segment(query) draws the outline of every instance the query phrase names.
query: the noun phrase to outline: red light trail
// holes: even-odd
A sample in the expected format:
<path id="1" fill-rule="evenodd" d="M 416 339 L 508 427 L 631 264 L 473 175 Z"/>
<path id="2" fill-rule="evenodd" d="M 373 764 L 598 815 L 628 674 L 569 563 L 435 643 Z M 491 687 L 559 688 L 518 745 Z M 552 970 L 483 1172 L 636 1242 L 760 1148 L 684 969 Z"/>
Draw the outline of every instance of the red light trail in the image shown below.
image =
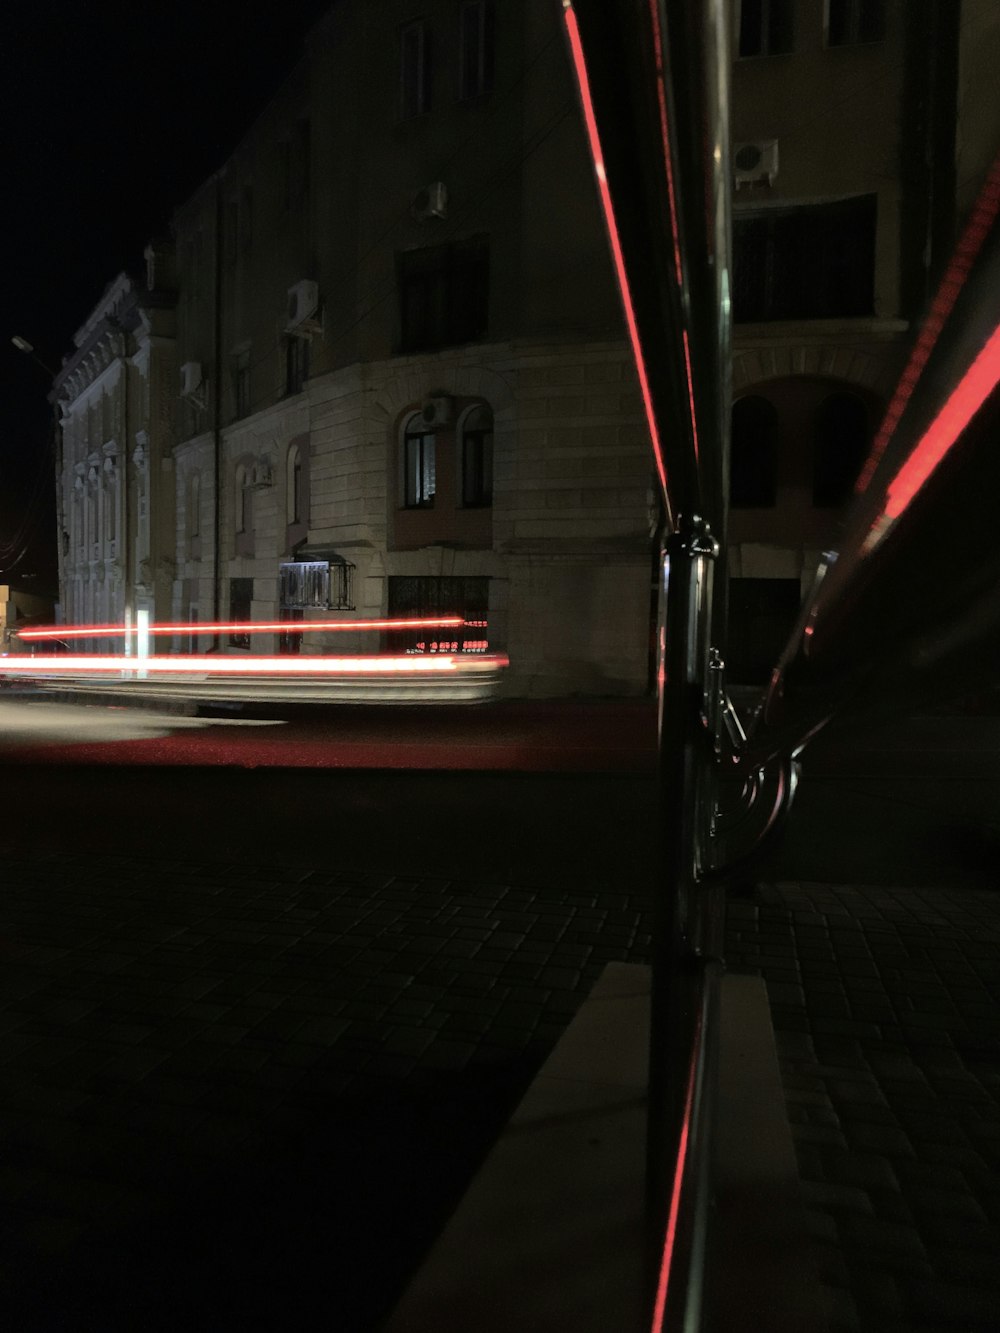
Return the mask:
<path id="1" fill-rule="evenodd" d="M 867 489 L 900 419 L 988 234 L 995 222 L 1000 206 L 1000 155 L 994 161 L 978 197 L 970 218 L 936 294 L 908 362 L 895 391 L 868 458 L 858 478 L 856 493 L 861 494 Z"/>
<path id="2" fill-rule="evenodd" d="M 242 656 L 189 654 L 142 658 L 120 654 L 98 655 L 78 655 L 60 654 L 0 658 L 0 674 L 56 674 L 136 672 L 165 675 L 234 676 L 268 675 L 285 677 L 372 674 L 383 675 L 481 671 L 508 667 L 507 654 L 438 654 L 291 657 L 287 655 Z"/>
<path id="3" fill-rule="evenodd" d="M 616 220 L 605 168 L 603 152 L 597 127 L 590 86 L 577 19 L 570 0 L 563 0 L 565 22 L 597 181 L 634 358 L 654 453 L 656 467 L 663 492 L 669 521 L 673 527 L 674 520 L 669 497 L 663 448 L 655 416 L 650 387 Z"/>
<path id="4" fill-rule="evenodd" d="M 293 633 L 380 630 L 400 630 L 430 628 L 462 628 L 468 623 L 461 617 L 381 619 L 358 621 L 270 621 L 213 623 L 209 622 L 149 624 L 148 635 L 205 635 L 268 632 Z M 123 625 L 71 625 L 19 630 L 16 636 L 27 641 L 63 640 L 73 638 L 121 637 L 137 635 L 136 626 L 128 629 Z M 477 628 L 486 622 L 474 621 Z"/>

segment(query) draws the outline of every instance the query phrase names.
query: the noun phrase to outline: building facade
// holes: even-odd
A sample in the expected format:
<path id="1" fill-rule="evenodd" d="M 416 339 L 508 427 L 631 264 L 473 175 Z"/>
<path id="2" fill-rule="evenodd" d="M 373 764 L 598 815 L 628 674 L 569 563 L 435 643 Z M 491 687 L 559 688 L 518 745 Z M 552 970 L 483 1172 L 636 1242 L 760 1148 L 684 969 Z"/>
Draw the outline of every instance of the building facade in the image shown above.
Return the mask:
<path id="1" fill-rule="evenodd" d="M 64 623 L 101 625 L 135 623 L 137 610 L 145 609 L 153 620 L 166 620 L 171 612 L 174 577 L 174 439 L 176 361 L 174 351 L 174 278 L 172 246 L 163 243 L 147 250 L 147 284 L 138 283 L 123 273 L 112 283 L 74 339 L 75 350 L 64 362 L 54 388 L 60 428 L 57 508 L 60 602 Z"/>
<path id="2" fill-rule="evenodd" d="M 340 0 L 311 34 L 301 60 L 228 160 L 175 213 L 170 281 L 118 279 L 82 330 L 58 384 L 63 418 L 61 587 L 65 620 L 114 620 L 140 605 L 175 622 L 361 620 L 387 615 L 462 614 L 461 633 L 388 636 L 381 645 L 368 633 L 194 636 L 173 646 L 194 651 L 507 651 L 512 694 L 641 693 L 649 683 L 652 550 L 656 517 L 650 456 L 557 7 L 546 0 L 425 0 Z M 980 92 L 1000 24 L 929 0 L 916 22 L 901 0 L 734 0 L 733 138 L 735 355 L 729 558 L 732 675 L 757 680 L 771 663 L 825 547 L 836 544 L 839 518 L 927 297 L 972 195 L 955 174 L 985 170 L 997 110 Z"/>

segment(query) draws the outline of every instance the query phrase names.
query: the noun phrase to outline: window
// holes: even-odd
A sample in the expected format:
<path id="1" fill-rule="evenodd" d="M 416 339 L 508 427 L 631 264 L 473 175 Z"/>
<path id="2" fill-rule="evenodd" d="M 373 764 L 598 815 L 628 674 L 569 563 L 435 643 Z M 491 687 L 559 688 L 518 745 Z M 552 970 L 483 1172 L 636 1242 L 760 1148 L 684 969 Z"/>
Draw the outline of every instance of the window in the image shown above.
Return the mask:
<path id="1" fill-rule="evenodd" d="M 292 446 L 288 452 L 286 464 L 286 523 L 297 524 L 303 521 L 302 487 L 303 477 L 301 452 L 298 446 Z"/>
<path id="2" fill-rule="evenodd" d="M 460 58 L 459 95 L 462 100 L 468 100 L 484 95 L 492 90 L 494 81 L 494 6 L 491 0 L 476 0 L 462 6 L 460 13 Z"/>
<path id="3" fill-rule="evenodd" d="M 188 491 L 187 512 L 186 516 L 189 539 L 196 540 L 200 535 L 200 476 L 196 473 L 190 478 Z"/>
<path id="4" fill-rule="evenodd" d="M 464 577 L 390 576 L 388 580 L 388 616 L 393 618 L 462 616 L 465 622 L 462 628 L 434 630 L 426 629 L 389 632 L 386 636 L 386 648 L 397 653 L 486 653 L 488 649 L 488 630 L 489 578 L 476 576 Z"/>
<path id="5" fill-rule="evenodd" d="M 492 502 L 493 417 L 488 407 L 479 406 L 472 409 L 464 418 L 461 431 L 462 505 L 467 508 L 488 507 Z"/>
<path id="6" fill-rule="evenodd" d="M 231 578 L 230 583 L 230 600 L 229 609 L 231 622 L 245 624 L 252 620 L 253 578 Z M 248 629 L 231 633 L 229 639 L 230 646 L 249 649 L 251 645 L 251 638 Z"/>
<path id="7" fill-rule="evenodd" d="M 309 120 L 301 119 L 296 122 L 294 142 L 294 159 L 292 163 L 292 187 L 296 199 L 300 200 L 308 196 L 311 184 L 311 128 Z"/>
<path id="8" fill-rule="evenodd" d="M 408 508 L 428 508 L 433 506 L 436 490 L 436 443 L 435 434 L 424 427 L 419 417 L 414 417 L 405 432 L 403 446 L 403 481 L 404 505 Z"/>
<path id="9" fill-rule="evenodd" d="M 849 499 L 869 449 L 870 437 L 868 413 L 864 403 L 857 395 L 845 392 L 830 394 L 821 404 L 816 417 L 813 481 L 813 503 L 817 508 L 839 507 Z"/>
<path id="10" fill-rule="evenodd" d="M 422 21 L 407 25 L 400 32 L 400 116 L 405 119 L 416 117 L 428 111 L 430 106 L 430 46 L 428 29 Z"/>
<path id="11" fill-rule="evenodd" d="M 280 605 L 283 610 L 300 608 L 337 609 L 353 609 L 353 573 L 355 566 L 341 559 L 331 560 L 300 560 L 280 564 Z"/>
<path id="12" fill-rule="evenodd" d="M 836 46 L 876 42 L 884 37 L 884 0 L 828 0 L 827 23 L 827 46 Z"/>
<path id="13" fill-rule="evenodd" d="M 481 238 L 399 253 L 397 266 L 400 307 L 400 350 L 404 352 L 426 350 L 478 340 L 485 336 L 488 326 L 489 252 L 488 240 Z"/>
<path id="14" fill-rule="evenodd" d="M 234 382 L 235 414 L 238 419 L 250 414 L 252 406 L 251 395 L 251 372 L 250 351 L 246 349 L 238 353 L 235 359 L 233 372 Z"/>
<path id="15" fill-rule="evenodd" d="M 291 207 L 292 199 L 292 175 L 291 146 L 289 140 L 280 140 L 277 146 L 278 168 L 279 202 L 282 211 L 286 211 Z"/>
<path id="16" fill-rule="evenodd" d="M 794 32 L 793 27 L 792 0 L 741 0 L 738 53 L 740 57 L 749 57 L 787 53 L 793 49 Z"/>
<path id="17" fill-rule="evenodd" d="M 736 322 L 865 316 L 873 314 L 876 217 L 876 196 L 868 195 L 830 204 L 738 214 L 734 219 L 734 315 Z"/>
<path id="18" fill-rule="evenodd" d="M 188 622 L 192 629 L 189 638 L 189 646 L 188 651 L 193 654 L 198 652 L 199 648 L 199 635 L 194 627 L 197 626 L 199 618 L 199 610 L 197 604 L 189 605 Z"/>
<path id="19" fill-rule="evenodd" d="M 280 630 L 278 638 L 278 654 L 293 655 L 301 654 L 302 636 L 300 631 Z M 282 607 L 280 613 L 280 621 L 291 624 L 301 624 L 304 619 L 304 611 L 300 609 Z"/>
<path id="20" fill-rule="evenodd" d="M 730 502 L 733 508 L 766 508 L 775 506 L 777 486 L 777 413 L 772 403 L 763 397 L 750 395 L 739 399 L 733 404 L 730 467 Z"/>
<path id="21" fill-rule="evenodd" d="M 241 230 L 240 247 L 245 257 L 252 251 L 253 238 L 253 187 L 247 186 L 243 192 L 240 214 Z"/>
<path id="22" fill-rule="evenodd" d="M 291 335 L 285 339 L 286 367 L 286 395 L 292 395 L 300 393 L 309 377 L 310 349 L 309 338 Z"/>
<path id="23" fill-rule="evenodd" d="M 224 238 L 224 248 L 226 264 L 230 267 L 234 267 L 236 263 L 240 234 L 239 204 L 237 200 L 230 200 L 226 207 L 226 222 Z"/>
<path id="24" fill-rule="evenodd" d="M 236 533 L 236 555 L 249 555 L 248 543 L 241 543 L 240 537 L 251 537 L 253 532 L 253 494 L 246 466 L 242 462 L 236 469 L 236 475 L 233 481 L 233 527 Z"/>

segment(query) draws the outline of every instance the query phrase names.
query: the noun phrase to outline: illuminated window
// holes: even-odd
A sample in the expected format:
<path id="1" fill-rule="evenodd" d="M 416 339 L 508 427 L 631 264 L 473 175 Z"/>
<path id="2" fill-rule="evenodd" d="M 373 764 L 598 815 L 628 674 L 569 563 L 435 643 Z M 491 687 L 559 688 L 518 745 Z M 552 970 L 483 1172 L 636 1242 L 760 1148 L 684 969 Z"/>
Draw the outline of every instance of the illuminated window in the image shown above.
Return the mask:
<path id="1" fill-rule="evenodd" d="M 285 389 L 287 396 L 300 393 L 309 377 L 310 349 L 309 338 L 291 335 L 285 338 L 286 367 L 286 382 Z"/>
<path id="2" fill-rule="evenodd" d="M 884 0 L 828 0 L 827 21 L 827 46 L 849 45 L 876 42 L 884 37 Z"/>
<path id="3" fill-rule="evenodd" d="M 484 236 L 455 243 L 402 252 L 396 257 L 400 311 L 400 351 L 410 352 L 475 341 L 484 337 L 488 330 L 489 262 L 489 242 Z"/>
<path id="4" fill-rule="evenodd" d="M 403 119 L 417 117 L 430 109 L 430 46 L 428 29 L 422 21 L 406 25 L 400 32 L 400 114 Z"/>
<path id="5" fill-rule="evenodd" d="M 493 417 L 489 407 L 479 406 L 472 409 L 463 419 L 461 433 L 462 505 L 467 508 L 488 507 L 492 502 Z"/>
<path id="6" fill-rule="evenodd" d="M 766 508 L 775 506 L 777 486 L 777 413 L 770 401 L 762 397 L 750 395 L 739 399 L 733 404 L 730 461 L 730 502 L 733 508 Z"/>
<path id="7" fill-rule="evenodd" d="M 813 502 L 816 507 L 827 508 L 838 507 L 849 500 L 870 446 L 870 428 L 867 408 L 859 396 L 847 392 L 830 394 L 821 404 L 817 414 L 815 427 L 813 485 Z"/>
<path id="8" fill-rule="evenodd" d="M 866 195 L 828 204 L 738 212 L 733 221 L 733 283 L 734 317 L 737 322 L 869 316 L 873 313 L 876 221 L 876 196 Z"/>
<path id="9" fill-rule="evenodd" d="M 492 90 L 494 81 L 494 5 L 491 0 L 475 0 L 463 5 L 460 14 L 460 99 L 468 100 L 484 95 Z"/>
<path id="10" fill-rule="evenodd" d="M 742 57 L 749 57 L 787 53 L 792 50 L 794 37 L 792 0 L 741 0 L 738 54 Z"/>
<path id="11" fill-rule="evenodd" d="M 340 558 L 322 560 L 299 560 L 281 564 L 279 580 L 280 606 L 284 609 L 353 609 L 353 573 L 356 566 Z"/>
<path id="12" fill-rule="evenodd" d="M 403 503 L 406 508 L 427 508 L 433 506 L 436 492 L 436 440 L 434 432 L 425 427 L 419 417 L 413 417 L 405 432 L 403 443 Z"/>

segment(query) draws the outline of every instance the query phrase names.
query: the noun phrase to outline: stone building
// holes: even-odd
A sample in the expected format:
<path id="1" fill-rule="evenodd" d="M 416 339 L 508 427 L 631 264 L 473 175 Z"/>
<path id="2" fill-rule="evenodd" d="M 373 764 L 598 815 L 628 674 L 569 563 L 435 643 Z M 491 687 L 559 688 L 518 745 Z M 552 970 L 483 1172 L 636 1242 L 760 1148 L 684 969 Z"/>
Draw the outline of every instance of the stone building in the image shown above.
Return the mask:
<path id="1" fill-rule="evenodd" d="M 547 0 L 425 0 L 418 15 L 405 0 L 340 0 L 310 34 L 301 59 L 227 161 L 175 212 L 176 284 L 154 275 L 143 290 L 120 278 L 84 327 L 58 382 L 65 440 L 61 482 L 64 618 L 103 621 L 145 604 L 159 621 L 359 620 L 389 614 L 462 613 L 463 634 L 386 638 L 394 650 L 508 651 L 512 694 L 639 693 L 649 684 L 652 468 L 557 6 Z M 759 679 L 773 659 L 824 548 L 836 544 L 840 515 L 921 313 L 997 139 L 997 101 L 985 95 L 1000 25 L 987 11 L 927 0 L 916 17 L 901 0 L 733 0 L 734 313 L 736 318 L 729 558 L 732 622 L 729 656 L 735 679 Z M 381 646 L 358 634 L 194 636 L 174 648 L 304 652 Z"/>
<path id="2" fill-rule="evenodd" d="M 730 664 L 738 678 L 763 680 L 812 580 L 822 551 L 837 545 L 841 515 L 925 308 L 1000 140 L 1000 113 L 984 69 L 1000 55 L 1000 15 L 985 8 L 931 0 L 914 7 L 899 0 L 746 0 L 735 7 L 731 140 L 734 166 L 734 393 L 728 555 L 730 575 Z"/>
<path id="3" fill-rule="evenodd" d="M 174 577 L 174 433 L 176 366 L 174 351 L 174 280 L 172 246 L 150 245 L 145 284 L 122 274 L 113 281 L 74 338 L 75 347 L 56 378 L 54 398 L 59 415 L 60 445 L 57 463 L 60 602 L 63 622 L 75 624 L 134 624 L 137 610 L 145 608 L 153 619 L 165 621 L 171 613 Z"/>
<path id="4" fill-rule="evenodd" d="M 178 619 L 283 620 L 459 613 L 468 621 L 463 634 L 396 636 L 387 646 L 425 652 L 446 643 L 468 652 L 507 650 L 514 693 L 641 692 L 647 683 L 650 546 L 648 507 L 651 467 L 555 6 L 513 0 L 502 5 L 431 0 L 416 21 L 403 0 L 336 5 L 311 36 L 300 64 L 219 172 L 177 211 L 174 221 L 180 279 L 176 330 L 182 394 L 176 450 L 177 575 L 173 613 Z M 379 646 L 373 637 L 315 634 L 301 640 L 302 652 Z M 275 638 L 235 635 L 222 646 L 230 651 L 275 647 Z M 294 651 L 299 639 L 277 637 L 277 646 Z"/>

